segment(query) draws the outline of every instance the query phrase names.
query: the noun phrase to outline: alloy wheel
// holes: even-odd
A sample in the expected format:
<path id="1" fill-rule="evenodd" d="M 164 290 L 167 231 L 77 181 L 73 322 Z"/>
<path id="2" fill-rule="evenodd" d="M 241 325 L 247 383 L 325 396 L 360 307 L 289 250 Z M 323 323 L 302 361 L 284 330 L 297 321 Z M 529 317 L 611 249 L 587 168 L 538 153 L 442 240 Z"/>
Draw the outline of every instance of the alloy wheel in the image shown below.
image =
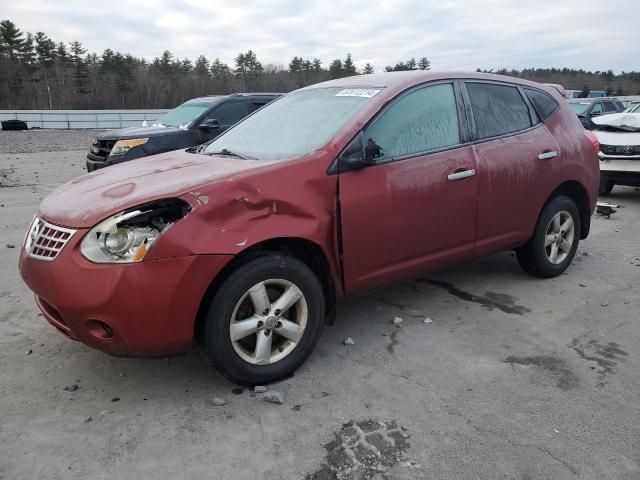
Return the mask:
<path id="1" fill-rule="evenodd" d="M 561 264 L 569 255 L 574 242 L 575 233 L 574 222 L 572 217 L 568 211 L 560 211 L 553 216 L 547 228 L 545 238 L 545 250 L 548 261 L 555 265 Z"/>
<path id="2" fill-rule="evenodd" d="M 230 321 L 229 335 L 235 352 L 246 362 L 256 365 L 268 365 L 278 362 L 290 354 L 297 346 L 304 334 L 308 318 L 308 307 L 303 293 L 294 283 L 283 279 L 268 279 L 255 284 L 240 298 L 233 311 Z"/>

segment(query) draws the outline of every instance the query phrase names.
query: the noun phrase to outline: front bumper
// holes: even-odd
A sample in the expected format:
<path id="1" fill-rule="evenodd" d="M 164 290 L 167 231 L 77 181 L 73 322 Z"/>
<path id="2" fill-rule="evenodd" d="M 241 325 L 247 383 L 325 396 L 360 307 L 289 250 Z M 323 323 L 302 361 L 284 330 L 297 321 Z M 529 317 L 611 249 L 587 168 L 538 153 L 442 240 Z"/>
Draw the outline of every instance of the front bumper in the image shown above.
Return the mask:
<path id="1" fill-rule="evenodd" d="M 605 156 L 601 152 L 599 156 L 600 160 L 599 164 L 600 166 L 601 181 L 605 183 L 611 183 L 619 185 L 636 186 L 640 186 L 640 156 L 625 157 L 617 156 Z"/>
<path id="2" fill-rule="evenodd" d="M 89 152 L 87 156 L 86 162 L 88 173 L 99 169 L 145 156 L 144 152 L 139 152 L 133 149 L 123 154 L 114 156 L 102 157 Z"/>
<path id="3" fill-rule="evenodd" d="M 201 302 L 210 283 L 232 257 L 228 255 L 200 255 L 144 261 L 136 264 L 119 264 L 100 265 L 89 262 L 79 253 L 79 243 L 86 232 L 80 229 L 63 249 L 54 261 L 45 261 L 33 258 L 22 249 L 19 265 L 22 278 L 35 294 L 37 303 L 47 321 L 68 337 L 110 354 L 128 356 L 165 356 L 185 352 L 192 342 L 196 316 Z"/>

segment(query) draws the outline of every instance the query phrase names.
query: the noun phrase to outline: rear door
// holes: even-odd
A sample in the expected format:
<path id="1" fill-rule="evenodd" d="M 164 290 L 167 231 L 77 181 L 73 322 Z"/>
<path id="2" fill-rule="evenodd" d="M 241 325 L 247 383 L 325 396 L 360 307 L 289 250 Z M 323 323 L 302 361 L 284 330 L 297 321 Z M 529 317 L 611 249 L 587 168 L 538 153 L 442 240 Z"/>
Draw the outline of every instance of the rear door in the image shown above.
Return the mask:
<path id="1" fill-rule="evenodd" d="M 550 116 L 557 108 L 556 101 L 539 90 L 534 90 L 547 97 L 553 103 L 544 105 L 545 113 L 537 114 L 526 95 L 524 90 L 514 85 L 494 82 L 465 81 L 468 105 L 471 110 L 477 142 L 474 147 L 478 168 L 478 220 L 476 244 L 476 254 L 481 255 L 519 245 L 530 237 L 543 204 L 555 181 L 555 175 L 560 166 L 561 151 L 557 142 L 542 121 L 541 115 Z"/>
<path id="2" fill-rule="evenodd" d="M 382 155 L 376 159 L 376 163 L 363 169 L 339 174 L 339 195 L 341 218 L 344 278 L 347 294 L 353 294 L 395 280 L 412 276 L 455 259 L 472 256 L 476 221 L 477 183 L 472 147 L 464 145 L 467 133 L 460 93 L 453 83 L 445 82 L 419 87 L 399 96 L 363 130 L 365 142 L 370 139 L 382 148 Z"/>

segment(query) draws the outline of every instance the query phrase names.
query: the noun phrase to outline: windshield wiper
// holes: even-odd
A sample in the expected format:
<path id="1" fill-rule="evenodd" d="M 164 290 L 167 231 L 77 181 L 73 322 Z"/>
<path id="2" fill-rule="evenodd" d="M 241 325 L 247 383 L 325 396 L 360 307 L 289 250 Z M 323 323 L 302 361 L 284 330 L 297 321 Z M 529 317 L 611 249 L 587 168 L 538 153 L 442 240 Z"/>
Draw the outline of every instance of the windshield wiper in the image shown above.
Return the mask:
<path id="1" fill-rule="evenodd" d="M 214 155 L 231 156 L 239 158 L 246 160 L 253 159 L 253 157 L 252 157 L 235 152 L 233 152 L 225 148 L 224 148 L 219 151 L 213 152 L 207 152 L 204 154 L 210 155 Z"/>

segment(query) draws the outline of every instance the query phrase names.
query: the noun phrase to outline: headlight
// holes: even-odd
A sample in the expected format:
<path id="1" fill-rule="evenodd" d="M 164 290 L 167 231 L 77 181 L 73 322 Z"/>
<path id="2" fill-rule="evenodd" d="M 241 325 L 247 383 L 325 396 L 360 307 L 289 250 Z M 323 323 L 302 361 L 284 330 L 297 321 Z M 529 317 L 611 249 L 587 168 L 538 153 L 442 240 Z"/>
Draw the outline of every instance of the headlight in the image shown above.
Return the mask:
<path id="1" fill-rule="evenodd" d="M 160 236 L 174 223 L 184 216 L 190 210 L 187 203 L 177 199 L 171 199 L 151 203 L 117 213 L 103 221 L 90 230 L 81 243 L 80 249 L 84 257 L 93 262 L 100 263 L 133 263 L 142 261 Z"/>
<path id="2" fill-rule="evenodd" d="M 114 145 L 110 153 L 110 156 L 119 155 L 126 153 L 130 149 L 137 146 L 144 144 L 148 141 L 148 138 L 138 138 L 140 139 L 121 140 L 117 141 Z"/>
<path id="3" fill-rule="evenodd" d="M 94 137 L 92 140 L 91 144 L 90 151 L 95 154 L 99 153 L 99 149 L 98 142 L 97 138 Z"/>

